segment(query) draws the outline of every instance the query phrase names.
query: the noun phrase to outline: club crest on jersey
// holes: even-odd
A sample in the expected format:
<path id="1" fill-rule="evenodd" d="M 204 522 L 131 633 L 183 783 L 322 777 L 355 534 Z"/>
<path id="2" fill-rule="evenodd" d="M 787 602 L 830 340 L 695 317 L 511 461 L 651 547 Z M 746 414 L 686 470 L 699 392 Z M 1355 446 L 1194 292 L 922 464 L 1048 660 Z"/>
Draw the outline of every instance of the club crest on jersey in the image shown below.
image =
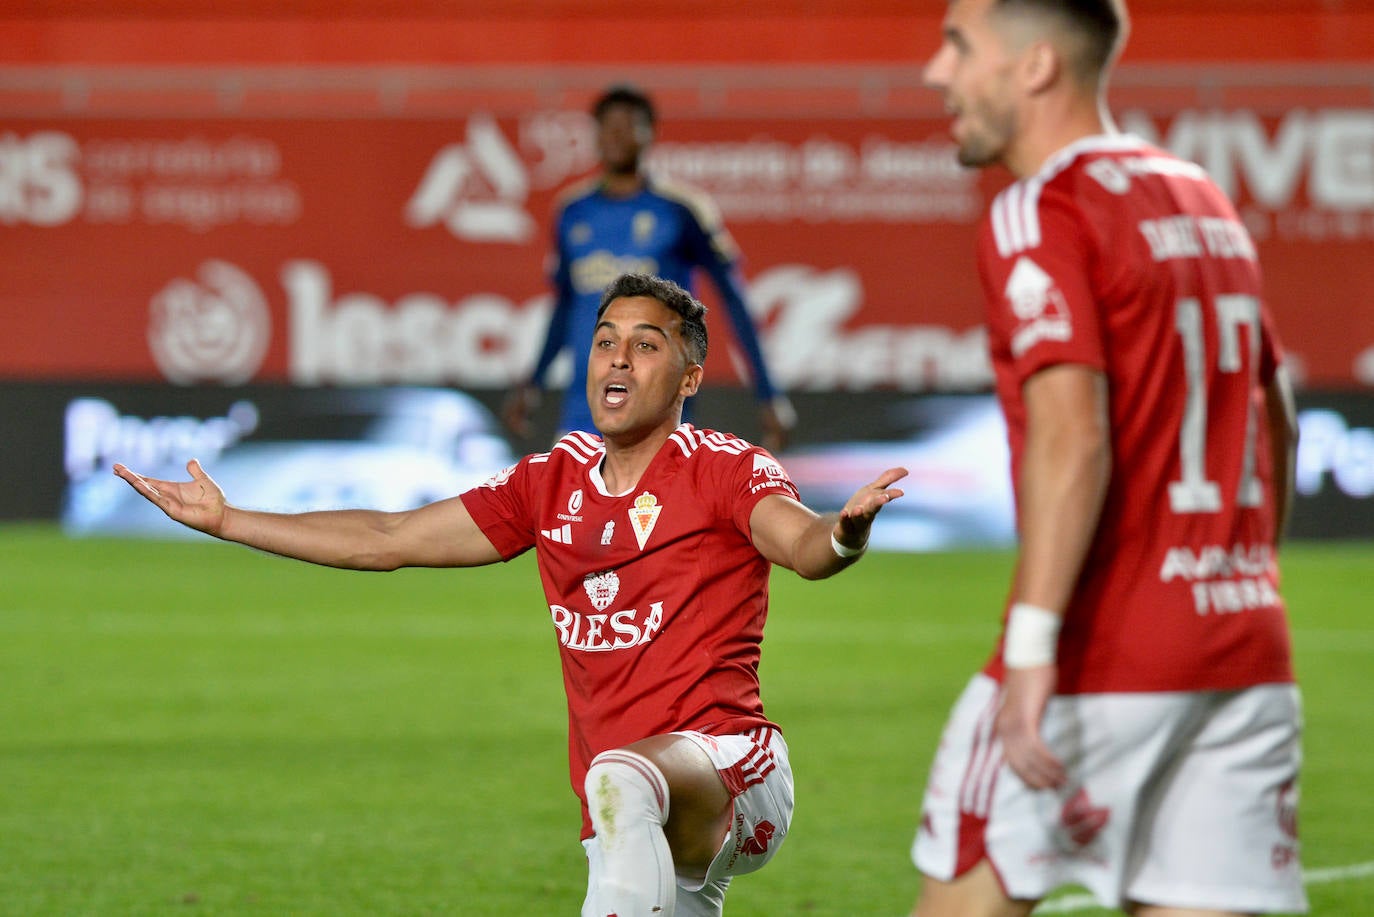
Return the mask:
<path id="1" fill-rule="evenodd" d="M 583 586 L 586 593 L 593 606 L 599 611 L 605 611 L 611 604 L 619 593 L 619 576 L 613 571 L 606 571 L 602 573 L 589 575 L 584 580 Z"/>
<path id="2" fill-rule="evenodd" d="M 656 224 L 656 219 L 653 213 L 649 211 L 641 211 L 636 213 L 632 219 L 632 235 L 636 244 L 644 244 L 652 237 Z"/>
<path id="3" fill-rule="evenodd" d="M 1066 341 L 1073 337 L 1067 304 L 1054 279 L 1028 256 L 1022 256 L 1016 262 L 1004 288 L 1004 296 L 1013 314 L 1021 322 L 1011 337 L 1011 350 L 1014 357 L 1019 357 L 1041 340 Z"/>
<path id="4" fill-rule="evenodd" d="M 654 495 L 646 491 L 636 498 L 629 514 L 639 549 L 643 549 L 657 522 L 662 509 Z"/>

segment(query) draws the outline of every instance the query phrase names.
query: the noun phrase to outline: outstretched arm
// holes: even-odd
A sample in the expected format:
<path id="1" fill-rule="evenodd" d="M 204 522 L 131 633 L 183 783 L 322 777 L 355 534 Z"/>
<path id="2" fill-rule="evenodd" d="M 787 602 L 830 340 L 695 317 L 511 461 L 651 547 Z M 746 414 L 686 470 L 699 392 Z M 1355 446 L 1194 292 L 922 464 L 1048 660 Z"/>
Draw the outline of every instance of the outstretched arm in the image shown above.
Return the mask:
<path id="1" fill-rule="evenodd" d="M 871 525 L 878 512 L 891 501 L 903 495 L 903 491 L 890 486 L 908 473 L 905 468 L 892 468 L 882 473 L 874 482 L 859 489 L 839 512 L 819 515 L 794 499 L 780 494 L 771 495 L 760 500 L 751 513 L 750 522 L 754 545 L 770 562 L 793 570 L 806 579 L 819 579 L 831 576 L 855 562 L 866 548 Z"/>
<path id="2" fill-rule="evenodd" d="M 407 566 L 456 567 L 489 564 L 502 558 L 473 520 L 460 498 L 454 497 L 409 511 L 392 513 L 366 510 L 321 511 L 296 514 L 268 513 L 237 508 L 227 502 L 221 489 L 194 459 L 187 463 L 190 481 L 167 481 L 143 477 L 121 464 L 114 465 L 114 472 L 176 522 L 225 540 L 241 543 L 264 551 L 317 564 L 356 570 L 390 570 Z"/>

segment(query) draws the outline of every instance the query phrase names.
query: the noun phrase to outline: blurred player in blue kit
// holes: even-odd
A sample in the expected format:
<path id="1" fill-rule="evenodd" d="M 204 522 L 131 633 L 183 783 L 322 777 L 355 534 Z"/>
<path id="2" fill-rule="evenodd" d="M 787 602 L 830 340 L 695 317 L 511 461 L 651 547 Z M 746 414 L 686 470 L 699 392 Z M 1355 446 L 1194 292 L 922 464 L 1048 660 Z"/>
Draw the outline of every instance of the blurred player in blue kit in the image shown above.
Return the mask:
<path id="1" fill-rule="evenodd" d="M 655 135 L 656 113 L 650 98 L 635 87 L 622 85 L 607 89 L 592 106 L 602 171 L 563 190 L 554 212 L 552 281 L 556 297 L 545 341 L 528 380 L 511 392 L 503 408 L 503 421 L 516 434 L 527 435 L 530 415 L 539 402 L 552 362 L 566 348 L 573 350 L 573 375 L 562 400 L 557 432 L 595 429 L 585 395 L 586 362 L 602 292 L 611 281 L 627 271 L 660 276 L 692 291 L 695 270 L 705 270 L 720 295 L 749 371 L 759 405 L 762 445 L 775 453 L 785 446 L 796 415 L 788 399 L 772 384 L 746 303 L 745 289 L 738 268 L 739 253 L 714 203 L 703 192 L 647 175 L 642 160 Z"/>

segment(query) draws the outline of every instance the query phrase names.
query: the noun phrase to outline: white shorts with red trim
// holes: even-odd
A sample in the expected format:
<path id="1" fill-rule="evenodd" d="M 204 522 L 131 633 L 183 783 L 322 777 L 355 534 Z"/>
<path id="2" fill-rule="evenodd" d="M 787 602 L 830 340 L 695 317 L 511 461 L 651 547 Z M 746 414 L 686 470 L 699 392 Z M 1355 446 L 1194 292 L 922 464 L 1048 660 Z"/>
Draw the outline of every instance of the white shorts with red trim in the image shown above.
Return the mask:
<path id="1" fill-rule="evenodd" d="M 992 728 L 999 700 L 999 684 L 980 673 L 974 677 L 954 707 L 932 766 L 912 856 L 921 873 L 948 882 L 987 858 L 1009 898 L 1037 900 L 1066 884 L 1084 885 L 1105 907 L 1120 907 L 1127 902 L 1244 912 L 1305 911 L 1307 906 L 1301 879 L 1296 815 L 1300 758 L 1301 700 L 1294 684 L 1273 684 L 1232 691 L 1068 695 L 1052 697 L 1041 728 L 1045 741 L 1065 765 L 1070 778 L 1061 790 L 1032 791 L 1006 765 Z"/>
<path id="2" fill-rule="evenodd" d="M 733 876 L 756 871 L 774 857 L 790 827 L 794 804 L 794 787 L 786 743 L 778 730 L 766 727 L 735 735 L 715 736 L 693 731 L 676 732 L 704 750 L 732 796 L 733 808 L 731 826 L 705 876 L 677 875 L 676 917 L 721 917 L 725 892 Z M 601 855 L 595 835 L 582 841 L 590 864 Z"/>
<path id="3" fill-rule="evenodd" d="M 679 886 L 691 890 L 723 878 L 755 871 L 771 860 L 788 832 L 794 808 L 794 787 L 787 746 L 780 731 L 765 727 L 737 735 L 715 736 L 689 731 L 673 733 L 691 740 L 707 754 L 733 798 L 734 809 L 730 831 L 725 838 L 705 877 L 695 880 L 679 876 Z"/>

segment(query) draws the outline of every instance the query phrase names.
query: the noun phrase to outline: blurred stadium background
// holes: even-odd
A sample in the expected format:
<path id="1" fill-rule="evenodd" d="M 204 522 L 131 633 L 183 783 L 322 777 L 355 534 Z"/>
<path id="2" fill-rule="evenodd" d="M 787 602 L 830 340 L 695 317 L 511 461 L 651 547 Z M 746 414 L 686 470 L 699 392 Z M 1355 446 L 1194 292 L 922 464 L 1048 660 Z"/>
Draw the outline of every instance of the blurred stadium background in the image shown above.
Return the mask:
<path id="1" fill-rule="evenodd" d="M 587 104 L 609 82 L 635 81 L 655 96 L 662 116 L 653 167 L 711 192 L 740 246 L 766 354 L 802 418 L 794 443 L 780 456 L 813 506 L 833 506 L 879 468 L 900 462 L 913 469 L 908 496 L 877 529 L 889 551 L 981 549 L 999 571 L 1012 535 L 1000 420 L 989 395 L 972 246 L 977 220 L 1006 177 L 958 170 L 938 98 L 920 86 L 920 65 L 937 46 L 942 0 L 779 0 L 750 4 L 711 0 L 527 0 L 521 3 L 361 0 L 14 0 L 0 7 L 0 411 L 7 484 L 0 497 L 0 534 L 81 565 L 138 548 L 98 539 L 74 553 L 42 535 L 178 535 L 107 473 L 112 460 L 169 477 L 194 453 L 239 503 L 278 509 L 355 505 L 395 508 L 457 492 L 551 439 L 555 405 L 545 403 L 528 440 L 506 436 L 492 413 L 537 352 L 549 307 L 545 270 L 549 211 L 557 189 L 596 167 Z M 1354 584 L 1342 629 L 1368 651 L 1370 602 L 1357 581 L 1374 568 L 1374 468 L 1374 12 L 1361 0 L 1132 0 L 1134 31 L 1111 95 L 1120 124 L 1205 165 L 1234 196 L 1259 245 L 1272 307 L 1297 372 L 1302 428 L 1295 539 L 1327 542 Z M 755 437 L 754 416 L 718 320 L 697 422 Z M 36 598 L 5 600 L 24 550 L 0 558 L 0 632 L 34 637 Z M 20 640 L 6 659 L 15 680 L 47 671 L 18 665 Z"/>
<path id="2" fill-rule="evenodd" d="M 103 473 L 113 458 L 158 474 L 195 449 L 208 467 L 270 463 L 247 480 L 279 479 L 273 492 L 236 492 L 248 505 L 327 505 L 342 495 L 394 504 L 468 481 L 550 441 L 552 403 L 529 440 L 502 443 L 489 411 L 533 363 L 550 306 L 544 270 L 550 209 L 556 190 L 596 167 L 587 104 L 608 83 L 629 79 L 653 92 L 663 112 L 653 167 L 711 192 L 739 243 L 772 372 L 795 397 L 803 419 L 789 461 L 808 495 L 824 504 L 849 492 L 879 460 L 902 459 L 919 494 L 885 536 L 893 549 L 1008 542 L 1010 531 L 996 413 L 989 410 L 972 240 L 978 218 L 1005 176 L 963 172 L 954 163 L 939 99 L 920 85 L 920 66 L 936 45 L 943 2 L 781 0 L 760 4 L 547 0 L 512 5 L 384 0 L 204 3 L 53 0 L 6 4 L 0 66 L 1 402 L 10 465 L 30 486 L 0 492 L 0 519 L 59 518 L 80 533 L 143 527 Z M 1204 164 L 1235 197 L 1260 246 L 1271 302 L 1303 387 L 1302 499 L 1293 532 L 1309 537 L 1374 535 L 1374 270 L 1374 10 L 1343 1 L 1141 0 L 1112 101 L 1123 125 Z M 697 421 L 752 436 L 757 430 L 727 346 L 715 348 Z M 377 494 L 371 460 L 402 454 L 420 478 L 406 493 Z M 313 485 L 332 449 L 350 456 Z M 381 399 L 376 386 L 423 389 Z"/>

